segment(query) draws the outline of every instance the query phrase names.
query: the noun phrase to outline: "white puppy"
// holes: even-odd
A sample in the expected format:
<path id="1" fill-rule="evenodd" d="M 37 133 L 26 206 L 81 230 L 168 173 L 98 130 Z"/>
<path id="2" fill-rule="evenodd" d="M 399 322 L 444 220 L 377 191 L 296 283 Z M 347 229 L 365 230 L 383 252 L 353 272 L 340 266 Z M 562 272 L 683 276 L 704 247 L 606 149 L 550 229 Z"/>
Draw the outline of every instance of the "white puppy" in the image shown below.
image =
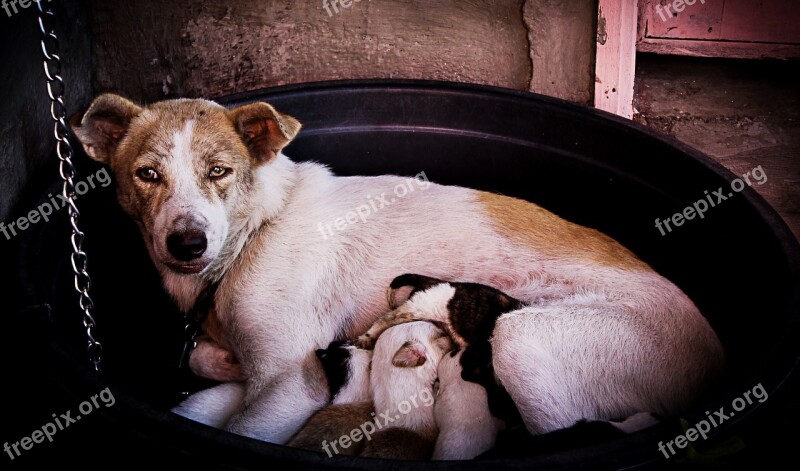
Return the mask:
<path id="1" fill-rule="evenodd" d="M 444 355 L 438 366 L 439 387 L 434 406 L 434 415 L 439 432 L 433 455 L 433 460 L 462 460 L 471 459 L 490 449 L 494 446 L 497 435 L 504 425 L 503 421 L 492 416 L 489 410 L 488 397 L 486 391 L 481 385 L 463 380 L 461 376 L 462 369 L 460 363 L 463 350 L 454 355 Z"/>
<path id="2" fill-rule="evenodd" d="M 331 404 L 318 411 L 288 443 L 291 446 L 343 455 L 404 459 L 429 459 L 436 431 L 432 407 L 434 400 L 431 388 L 436 378 L 438 361 L 452 346 L 448 337 L 431 323 L 413 322 L 387 329 L 377 341 L 374 352 L 356 348 L 344 342 L 334 342 L 326 349 L 317 350 L 317 354 L 325 370 L 333 399 Z"/>
<path id="3" fill-rule="evenodd" d="M 401 459 L 430 459 L 437 434 L 433 408 L 434 400 L 432 388 L 437 376 L 437 368 L 441 358 L 453 347 L 449 337 L 440 329 L 428 322 L 412 322 L 385 330 L 376 343 L 370 380 L 376 414 L 375 423 L 381 425 L 360 456 Z"/>

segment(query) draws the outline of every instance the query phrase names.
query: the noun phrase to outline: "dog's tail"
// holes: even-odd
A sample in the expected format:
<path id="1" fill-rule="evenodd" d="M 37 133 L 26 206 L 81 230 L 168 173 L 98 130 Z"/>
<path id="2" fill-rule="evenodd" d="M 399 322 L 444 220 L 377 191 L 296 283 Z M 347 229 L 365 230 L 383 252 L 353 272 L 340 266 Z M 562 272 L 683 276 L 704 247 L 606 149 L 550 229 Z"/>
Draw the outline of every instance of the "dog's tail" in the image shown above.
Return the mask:
<path id="1" fill-rule="evenodd" d="M 444 281 L 438 279 L 417 274 L 404 274 L 397 277 L 391 282 L 388 290 L 387 291 L 387 301 L 390 309 L 396 309 L 398 305 L 395 298 L 395 290 L 396 290 L 402 287 L 412 287 L 411 295 L 418 291 L 425 290 L 439 284 L 444 283 Z"/>

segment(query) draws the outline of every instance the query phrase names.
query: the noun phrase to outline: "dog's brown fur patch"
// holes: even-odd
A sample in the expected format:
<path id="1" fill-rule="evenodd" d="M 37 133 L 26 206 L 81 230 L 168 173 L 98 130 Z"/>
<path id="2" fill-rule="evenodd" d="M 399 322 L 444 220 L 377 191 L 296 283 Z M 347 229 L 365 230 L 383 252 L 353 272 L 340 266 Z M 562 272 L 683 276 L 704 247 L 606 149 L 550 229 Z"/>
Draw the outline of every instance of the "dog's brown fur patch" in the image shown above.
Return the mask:
<path id="1" fill-rule="evenodd" d="M 596 230 L 574 224 L 532 203 L 519 199 L 477 190 L 477 200 L 495 223 L 494 228 L 498 234 L 507 239 L 533 248 L 538 252 L 558 260 L 573 259 L 610 267 L 651 271 L 652 268 L 623 246 L 611 238 Z"/>

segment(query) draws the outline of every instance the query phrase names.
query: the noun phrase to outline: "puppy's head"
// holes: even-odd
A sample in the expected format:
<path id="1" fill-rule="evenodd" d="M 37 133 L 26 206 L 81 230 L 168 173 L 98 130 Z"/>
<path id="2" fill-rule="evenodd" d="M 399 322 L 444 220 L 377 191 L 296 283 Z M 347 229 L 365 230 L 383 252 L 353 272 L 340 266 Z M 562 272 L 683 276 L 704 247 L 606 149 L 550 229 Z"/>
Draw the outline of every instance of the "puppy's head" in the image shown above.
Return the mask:
<path id="1" fill-rule="evenodd" d="M 379 338 L 375 348 L 377 357 L 383 349 L 388 352 L 394 348 L 394 352 L 391 358 L 391 364 L 396 367 L 403 368 L 414 368 L 428 364 L 435 368 L 442 356 L 453 348 L 453 344 L 447 334 L 433 323 L 417 321 L 394 326 L 386 330 Z M 403 340 L 399 347 L 395 346 Z"/>
<path id="2" fill-rule="evenodd" d="M 251 208 L 254 190 L 259 184 L 259 176 L 297 134 L 301 126 L 294 118 L 280 113 L 266 103 L 254 103 L 230 110 L 208 100 L 169 100 L 142 107 L 120 96 L 106 94 L 98 97 L 84 114 L 73 117 L 70 125 L 89 156 L 111 167 L 116 179 L 118 198 L 122 207 L 139 225 L 155 263 L 177 273 L 199 273 L 219 256 L 232 229 L 244 225 Z"/>
<path id="3" fill-rule="evenodd" d="M 488 341 L 494 328 L 496 319 L 503 314 L 524 307 L 524 303 L 490 286 L 475 283 L 449 282 L 414 274 L 406 274 L 396 278 L 391 282 L 388 296 L 390 304 L 396 299 L 395 292 L 403 288 L 409 288 L 407 301 L 397 309 L 416 312 L 419 317 L 425 317 L 435 313 L 448 313 L 434 317 L 447 318 L 451 329 L 450 333 L 457 335 L 456 342 L 468 344 L 480 341 Z"/>
<path id="4" fill-rule="evenodd" d="M 348 403 L 369 399 L 369 372 L 372 355 L 372 350 L 358 349 L 349 342 L 345 341 L 334 341 L 325 349 L 316 349 L 316 354 L 321 363 L 328 381 L 332 403 Z"/>

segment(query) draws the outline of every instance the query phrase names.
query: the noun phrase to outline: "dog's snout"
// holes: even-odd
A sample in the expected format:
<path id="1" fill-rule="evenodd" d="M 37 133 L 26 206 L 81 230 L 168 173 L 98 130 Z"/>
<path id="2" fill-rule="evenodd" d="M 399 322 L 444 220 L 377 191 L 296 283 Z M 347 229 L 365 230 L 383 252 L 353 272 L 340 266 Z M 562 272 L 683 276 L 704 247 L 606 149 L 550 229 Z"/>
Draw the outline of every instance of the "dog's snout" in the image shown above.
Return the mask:
<path id="1" fill-rule="evenodd" d="M 188 230 L 170 234 L 167 238 L 167 247 L 169 251 L 177 260 L 184 261 L 190 261 L 201 257 L 205 252 L 207 248 L 207 240 L 206 235 L 203 231 L 195 230 Z"/>

